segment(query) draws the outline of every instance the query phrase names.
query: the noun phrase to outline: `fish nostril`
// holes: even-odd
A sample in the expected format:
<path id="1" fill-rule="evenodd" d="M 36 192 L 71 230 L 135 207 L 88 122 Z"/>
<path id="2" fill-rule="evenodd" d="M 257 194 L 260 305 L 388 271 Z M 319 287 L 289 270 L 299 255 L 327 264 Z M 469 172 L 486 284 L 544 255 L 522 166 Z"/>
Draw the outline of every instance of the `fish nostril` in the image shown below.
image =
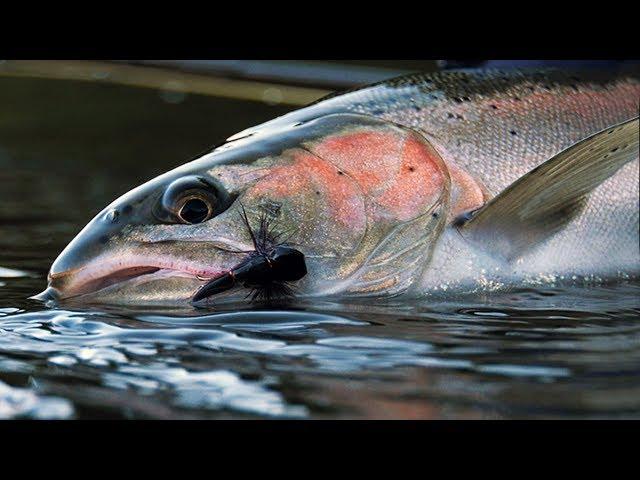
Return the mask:
<path id="1" fill-rule="evenodd" d="M 107 222 L 114 223 L 117 221 L 120 214 L 118 210 L 116 209 L 111 209 L 106 213 L 104 218 Z"/>

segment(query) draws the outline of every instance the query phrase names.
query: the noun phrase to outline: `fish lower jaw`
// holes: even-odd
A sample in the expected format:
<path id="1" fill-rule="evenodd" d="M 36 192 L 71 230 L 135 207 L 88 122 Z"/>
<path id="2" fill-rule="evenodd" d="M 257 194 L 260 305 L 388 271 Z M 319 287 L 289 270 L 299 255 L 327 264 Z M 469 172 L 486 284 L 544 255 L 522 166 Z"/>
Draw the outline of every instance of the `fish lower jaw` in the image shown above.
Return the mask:
<path id="1" fill-rule="evenodd" d="M 48 291 L 57 299 L 61 300 L 108 292 L 128 284 L 142 284 L 147 282 L 180 277 L 192 280 L 195 287 L 196 287 L 211 279 L 223 275 L 228 270 L 207 268 L 197 265 L 179 262 L 143 262 L 135 264 L 120 261 L 116 262 L 97 262 L 78 271 L 67 274 L 63 273 L 50 276 Z"/>

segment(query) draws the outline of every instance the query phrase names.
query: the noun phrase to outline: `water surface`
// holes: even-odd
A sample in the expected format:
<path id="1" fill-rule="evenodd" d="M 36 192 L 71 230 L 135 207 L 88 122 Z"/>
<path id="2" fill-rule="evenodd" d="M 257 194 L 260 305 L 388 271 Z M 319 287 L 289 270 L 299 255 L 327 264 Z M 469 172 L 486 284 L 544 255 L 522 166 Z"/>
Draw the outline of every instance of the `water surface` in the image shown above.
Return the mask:
<path id="1" fill-rule="evenodd" d="M 635 283 L 597 288 L 529 290 L 484 297 L 423 304 L 302 302 L 271 310 L 246 306 L 226 307 L 218 311 L 185 309 L 141 310 L 110 308 L 51 308 L 27 298 L 43 289 L 48 268 L 57 254 L 90 218 L 114 198 L 147 179 L 198 156 L 230 134 L 286 112 L 285 107 L 82 82 L 0 77 L 0 286 L 0 418 L 149 418 L 172 419 L 258 418 L 496 418 L 640 418 L 640 285 Z"/>

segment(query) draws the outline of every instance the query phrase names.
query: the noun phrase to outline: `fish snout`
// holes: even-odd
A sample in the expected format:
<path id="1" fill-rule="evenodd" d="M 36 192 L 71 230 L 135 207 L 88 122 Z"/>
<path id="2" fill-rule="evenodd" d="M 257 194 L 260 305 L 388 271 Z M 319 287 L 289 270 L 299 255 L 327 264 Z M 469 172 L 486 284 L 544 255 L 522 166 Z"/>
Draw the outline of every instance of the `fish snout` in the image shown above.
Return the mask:
<path id="1" fill-rule="evenodd" d="M 45 290 L 29 298 L 35 300 L 43 302 L 56 301 L 60 299 L 59 293 L 54 287 L 48 286 Z"/>
<path id="2" fill-rule="evenodd" d="M 113 238 L 121 232 L 123 212 L 121 208 L 107 208 L 86 225 L 58 256 L 51 266 L 47 277 L 49 289 L 59 298 L 63 298 L 74 295 L 78 287 L 78 281 L 82 274 L 92 262 L 107 250 Z"/>
<path id="3" fill-rule="evenodd" d="M 50 271 L 47 277 L 48 285 L 47 289 L 41 295 L 48 291 L 48 295 L 53 297 L 53 299 L 57 299 L 64 298 L 69 290 L 70 290 L 73 283 L 74 274 L 80 269 L 75 269 L 73 270 L 67 270 L 56 272 Z"/>

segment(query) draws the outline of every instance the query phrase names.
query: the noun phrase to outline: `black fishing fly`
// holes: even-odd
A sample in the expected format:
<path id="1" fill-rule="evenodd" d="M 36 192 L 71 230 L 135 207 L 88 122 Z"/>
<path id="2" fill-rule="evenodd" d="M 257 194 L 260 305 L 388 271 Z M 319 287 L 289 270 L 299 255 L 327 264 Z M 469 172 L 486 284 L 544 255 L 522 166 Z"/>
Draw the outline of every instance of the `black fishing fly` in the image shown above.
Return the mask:
<path id="1" fill-rule="evenodd" d="M 270 301 L 275 298 L 287 297 L 293 294 L 291 282 L 297 281 L 303 278 L 307 272 L 304 254 L 293 248 L 285 241 L 279 241 L 283 233 L 275 234 L 274 229 L 263 212 L 258 230 L 256 234 L 251 227 L 244 207 L 241 204 L 243 220 L 248 229 L 255 250 L 246 252 L 249 256 L 222 276 L 209 281 L 195 293 L 192 300 L 196 302 L 231 289 L 240 284 L 247 288 L 252 289 L 246 297 L 251 297 L 251 301 L 261 300 Z"/>

